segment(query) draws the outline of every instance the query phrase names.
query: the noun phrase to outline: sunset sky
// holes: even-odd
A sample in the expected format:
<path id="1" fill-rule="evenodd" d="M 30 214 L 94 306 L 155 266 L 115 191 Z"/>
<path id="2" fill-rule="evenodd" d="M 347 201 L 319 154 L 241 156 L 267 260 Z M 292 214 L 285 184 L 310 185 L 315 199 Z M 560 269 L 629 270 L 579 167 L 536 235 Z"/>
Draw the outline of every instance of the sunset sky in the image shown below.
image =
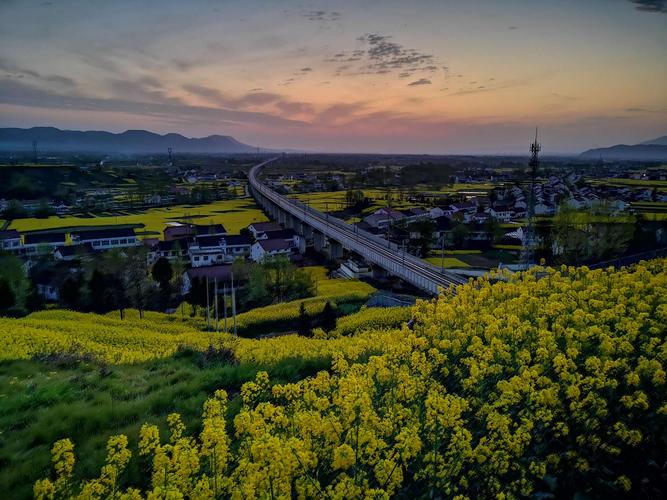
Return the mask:
<path id="1" fill-rule="evenodd" d="M 446 153 L 524 153 L 537 124 L 546 153 L 571 153 L 598 146 L 639 142 L 667 134 L 667 6 L 665 1 L 639 0 L 497 0 L 328 1 L 324 2 L 197 0 L 161 1 L 143 0 L 0 0 L 0 126 L 53 126 L 70 129 L 121 131 L 140 128 L 162 133 L 178 132 L 188 136 L 231 135 L 243 142 L 267 148 L 291 148 L 318 151 Z"/>

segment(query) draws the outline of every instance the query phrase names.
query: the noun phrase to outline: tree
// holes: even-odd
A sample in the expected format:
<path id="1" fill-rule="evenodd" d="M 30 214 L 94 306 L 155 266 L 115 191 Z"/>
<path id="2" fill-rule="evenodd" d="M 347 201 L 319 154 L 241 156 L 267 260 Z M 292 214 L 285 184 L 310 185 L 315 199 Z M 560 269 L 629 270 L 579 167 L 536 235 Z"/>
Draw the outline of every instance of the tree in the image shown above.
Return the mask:
<path id="1" fill-rule="evenodd" d="M 14 307 L 16 303 L 16 298 L 13 289 L 5 278 L 0 278 L 0 310 L 6 310 Z"/>
<path id="2" fill-rule="evenodd" d="M 88 285 L 91 309 L 96 312 L 104 312 L 107 307 L 106 284 L 105 275 L 97 269 L 93 269 Z"/>
<path id="3" fill-rule="evenodd" d="M 164 257 L 160 257 L 153 266 L 151 273 L 154 280 L 162 287 L 169 283 L 173 276 L 173 271 L 172 266 L 168 259 Z"/>
<path id="4" fill-rule="evenodd" d="M 331 305 L 330 301 L 327 301 L 320 316 L 320 325 L 324 331 L 328 332 L 336 328 L 336 315 L 335 311 Z"/>
<path id="5" fill-rule="evenodd" d="M 47 218 L 54 213 L 47 199 L 41 199 L 38 208 L 35 210 L 34 215 L 37 218 Z"/>
<path id="6" fill-rule="evenodd" d="M 207 302 L 207 291 L 206 280 L 207 279 L 203 278 L 196 277 L 192 279 L 190 289 L 188 295 L 188 300 L 192 306 L 193 310 L 193 314 L 197 314 L 197 307 L 205 307 Z"/>
<path id="7" fill-rule="evenodd" d="M 312 335 L 311 323 L 306 313 L 305 304 L 302 302 L 299 309 L 299 315 L 297 327 L 297 333 L 302 336 L 307 337 L 311 337 Z"/>
<path id="8" fill-rule="evenodd" d="M 63 305 L 68 308 L 75 310 L 80 302 L 81 288 L 81 284 L 80 279 L 70 276 L 65 279 L 62 284 L 60 290 L 60 298 Z"/>
<path id="9" fill-rule="evenodd" d="M 497 243 L 503 238 L 504 232 L 497 218 L 489 217 L 485 224 L 485 231 L 489 234 L 490 238 L 492 244 Z"/>
<path id="10" fill-rule="evenodd" d="M 452 231 L 452 239 L 455 247 L 462 247 L 466 243 L 469 233 L 468 227 L 464 224 L 457 224 Z"/>
<path id="11" fill-rule="evenodd" d="M 14 303 L 11 307 L 18 309 L 17 313 L 25 309 L 27 296 L 30 288 L 30 282 L 27 277 L 23 263 L 17 256 L 9 254 L 0 253 L 0 279 L 4 280 L 12 291 Z"/>

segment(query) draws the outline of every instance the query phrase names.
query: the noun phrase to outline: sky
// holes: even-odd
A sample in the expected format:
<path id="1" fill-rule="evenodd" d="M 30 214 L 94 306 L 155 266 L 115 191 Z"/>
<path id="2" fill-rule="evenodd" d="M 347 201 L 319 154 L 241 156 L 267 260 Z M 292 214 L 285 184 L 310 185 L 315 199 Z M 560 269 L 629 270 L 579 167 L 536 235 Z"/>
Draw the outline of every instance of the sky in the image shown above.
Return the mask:
<path id="1" fill-rule="evenodd" d="M 53 126 L 66 129 L 121 131 L 141 128 L 160 133 L 176 132 L 193 138 L 219 133 L 258 147 L 329 152 L 463 154 L 526 153 L 537 125 L 545 153 L 576 153 L 589 148 L 641 142 L 667 134 L 667 0 L 372 0 L 311 2 L 283 0 L 0 0 L 0 127 Z"/>

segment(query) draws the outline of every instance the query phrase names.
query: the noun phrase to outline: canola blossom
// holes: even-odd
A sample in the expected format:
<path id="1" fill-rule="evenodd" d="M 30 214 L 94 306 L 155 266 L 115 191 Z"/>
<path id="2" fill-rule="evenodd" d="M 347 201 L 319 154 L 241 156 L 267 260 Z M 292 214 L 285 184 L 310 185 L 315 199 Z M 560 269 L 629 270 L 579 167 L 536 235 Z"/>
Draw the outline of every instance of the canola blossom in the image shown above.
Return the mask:
<path id="1" fill-rule="evenodd" d="M 76 442 L 65 438 L 52 446 L 54 473 L 34 483 L 35 498 L 387 498 L 394 496 L 469 498 L 571 497 L 577 495 L 638 497 L 656 492 L 666 458 L 667 400 L 665 365 L 667 358 L 667 260 L 659 260 L 616 271 L 580 268 L 536 269 L 524 274 L 481 279 L 458 288 L 456 295 L 418 303 L 413 310 L 414 329 L 403 327 L 385 339 L 377 354 L 366 358 L 336 354 L 331 370 L 295 383 L 273 385 L 264 371 L 241 388 L 242 406 L 230 422 L 227 418 L 228 395 L 220 389 L 205 403 L 198 432 L 189 434 L 177 414 L 168 416 L 169 435 L 162 435 L 156 426 L 146 424 L 141 430 L 137 457 L 132 457 L 125 436 L 113 436 L 107 445 L 108 456 L 97 479 L 74 479 Z M 121 480 L 127 462 L 136 459 L 147 460 L 150 471 L 146 484 L 132 486 Z"/>

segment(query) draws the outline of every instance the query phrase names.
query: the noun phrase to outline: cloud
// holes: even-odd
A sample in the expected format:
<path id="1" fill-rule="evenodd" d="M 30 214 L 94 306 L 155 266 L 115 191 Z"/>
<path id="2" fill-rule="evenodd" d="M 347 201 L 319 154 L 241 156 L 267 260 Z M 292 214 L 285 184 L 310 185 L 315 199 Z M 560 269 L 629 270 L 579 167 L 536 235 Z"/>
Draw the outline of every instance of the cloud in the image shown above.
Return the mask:
<path id="1" fill-rule="evenodd" d="M 634 4 L 636 9 L 640 11 L 646 12 L 650 12 L 667 13 L 667 0 L 630 0 L 630 2 Z"/>
<path id="2" fill-rule="evenodd" d="M 304 67 L 299 70 L 303 73 L 311 72 L 314 70 L 310 67 Z"/>
<path id="3" fill-rule="evenodd" d="M 667 113 L 667 107 L 657 108 L 633 107 L 629 107 L 624 110 L 628 113 L 643 114 L 660 114 Z"/>
<path id="4" fill-rule="evenodd" d="M 525 78 L 527 79 L 517 79 L 503 82 L 499 82 L 494 85 L 484 86 L 479 86 L 472 88 L 462 88 L 455 92 L 448 95 L 453 96 L 460 96 L 480 93 L 484 93 L 498 91 L 516 87 L 525 86 L 533 80 Z M 471 84 L 477 84 L 477 82 L 471 82 Z"/>
<path id="5" fill-rule="evenodd" d="M 370 74 L 380 75 L 394 73 L 400 78 L 405 78 L 417 76 L 426 79 L 432 78 L 436 72 L 442 69 L 446 79 L 449 69 L 445 66 L 441 65 L 435 55 L 407 47 L 396 41 L 392 36 L 379 33 L 368 33 L 358 37 L 356 41 L 365 44 L 366 49 L 356 49 L 350 52 L 339 51 L 326 58 L 325 62 L 343 64 L 336 69 L 335 75 L 366 75 Z"/>
<path id="6" fill-rule="evenodd" d="M 279 116 L 290 116 L 306 114 L 310 114 L 314 112 L 313 107 L 307 103 L 290 100 L 279 94 L 257 90 L 251 91 L 240 97 L 231 97 L 227 96 L 218 90 L 213 88 L 192 84 L 183 86 L 184 90 L 203 98 L 209 103 L 235 110 L 260 110 L 265 111 L 269 109 L 277 111 Z"/>
<path id="7" fill-rule="evenodd" d="M 414 81 L 408 84 L 408 86 L 416 86 L 427 85 L 431 85 L 431 80 L 425 78 L 421 78 L 421 79 Z"/>
<path id="8" fill-rule="evenodd" d="M 305 12 L 301 13 L 302 16 L 311 21 L 336 21 L 341 18 L 341 14 L 335 11 L 315 10 Z"/>
<path id="9" fill-rule="evenodd" d="M 92 97 L 77 93 L 65 94 L 43 89 L 10 79 L 0 79 L 0 104 L 46 109 L 92 111 L 99 113 L 110 112 L 172 120 L 177 117 L 193 122 L 206 123 L 215 126 L 222 124 L 232 124 L 241 126 L 280 127 L 301 127 L 307 124 L 302 121 L 284 118 L 267 112 L 250 111 L 208 106 L 195 106 L 184 103 L 175 98 L 156 99 L 149 102 L 134 100 L 130 98 L 108 98 Z"/>
<path id="10" fill-rule="evenodd" d="M 34 70 L 24 67 L 9 59 L 0 56 L 0 71 L 6 72 L 11 76 L 19 78 L 28 77 L 41 82 L 44 83 L 60 85 L 62 87 L 76 87 L 77 83 L 72 79 L 65 76 L 54 74 L 44 74 Z"/>

